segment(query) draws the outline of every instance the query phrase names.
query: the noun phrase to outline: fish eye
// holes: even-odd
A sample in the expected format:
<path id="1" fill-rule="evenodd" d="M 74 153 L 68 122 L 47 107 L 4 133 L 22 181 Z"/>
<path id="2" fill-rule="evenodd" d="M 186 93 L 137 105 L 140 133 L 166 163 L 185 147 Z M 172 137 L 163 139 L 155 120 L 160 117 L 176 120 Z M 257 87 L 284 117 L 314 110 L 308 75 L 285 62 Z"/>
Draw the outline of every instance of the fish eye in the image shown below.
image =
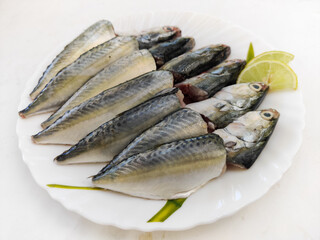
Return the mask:
<path id="1" fill-rule="evenodd" d="M 271 120 L 273 117 L 273 113 L 268 111 L 263 112 L 261 113 L 262 117 L 263 118 L 267 120 Z"/>
<path id="2" fill-rule="evenodd" d="M 250 84 L 250 88 L 253 89 L 253 90 L 258 92 L 261 91 L 262 87 L 261 85 L 257 83 L 252 83 L 254 84 Z"/>

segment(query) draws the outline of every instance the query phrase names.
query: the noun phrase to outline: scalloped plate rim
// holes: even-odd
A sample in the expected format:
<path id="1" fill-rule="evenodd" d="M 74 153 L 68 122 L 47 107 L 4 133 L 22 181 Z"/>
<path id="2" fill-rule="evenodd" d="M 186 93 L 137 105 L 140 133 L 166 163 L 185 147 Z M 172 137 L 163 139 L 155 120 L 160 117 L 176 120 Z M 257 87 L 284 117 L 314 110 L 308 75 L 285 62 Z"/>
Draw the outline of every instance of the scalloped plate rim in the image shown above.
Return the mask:
<path id="1" fill-rule="evenodd" d="M 31 163 L 27 160 L 22 145 L 22 140 L 20 137 L 19 127 L 22 120 L 18 116 L 16 130 L 19 142 L 19 148 L 22 154 L 22 159 L 29 169 L 31 174 L 39 186 L 47 191 L 51 197 L 57 201 L 67 209 L 80 215 L 95 223 L 102 225 L 108 225 L 127 230 L 152 231 L 164 230 L 169 231 L 177 231 L 190 229 L 200 225 L 209 224 L 226 217 L 230 216 L 234 214 L 244 207 L 261 198 L 264 194 L 268 192 L 271 187 L 281 179 L 284 174 L 292 164 L 292 160 L 291 160 L 286 168 L 281 170 L 281 174 L 268 186 L 262 194 L 252 197 L 249 201 L 242 203 L 237 207 L 225 212 L 222 216 L 214 217 L 212 219 L 205 221 L 198 221 L 192 224 L 189 224 L 182 227 L 167 226 L 163 223 L 149 223 L 143 226 L 139 226 L 115 224 L 113 221 L 99 221 L 89 216 L 81 210 L 67 206 L 57 197 L 51 189 L 42 184 L 38 177 L 34 175 Z M 118 16 L 118 19 L 128 18 L 133 16 L 153 14 L 183 14 L 181 15 L 191 14 L 197 17 L 204 16 L 204 17 L 213 19 L 216 21 L 220 21 L 226 24 L 239 29 L 248 35 L 253 36 L 265 45 L 272 49 L 271 45 L 252 32 L 227 20 L 219 18 L 206 14 L 187 11 L 164 11 L 152 12 L 142 12 L 125 16 Z M 300 86 L 298 92 L 301 99 L 300 106 L 301 113 L 300 132 L 300 137 L 298 140 L 296 151 L 292 154 L 293 158 L 301 146 L 302 140 L 302 131 L 305 125 L 304 117 L 305 115 L 305 109 L 300 89 L 302 84 L 299 82 Z M 32 79 L 27 80 L 26 86 L 31 82 L 35 82 L 34 77 L 39 70 L 39 69 L 43 70 L 46 62 L 50 61 L 54 54 L 50 54 L 50 58 L 46 61 L 39 64 L 39 67 L 32 76 Z M 23 101 L 23 97 L 21 97 L 18 110 L 20 110 L 20 106 Z M 23 96 L 28 93 L 27 87 L 23 92 Z M 160 209 L 155 209 L 154 212 L 155 213 Z M 58 53 L 56 48 L 54 53 Z M 182 208 L 177 211 L 182 211 L 183 207 Z"/>

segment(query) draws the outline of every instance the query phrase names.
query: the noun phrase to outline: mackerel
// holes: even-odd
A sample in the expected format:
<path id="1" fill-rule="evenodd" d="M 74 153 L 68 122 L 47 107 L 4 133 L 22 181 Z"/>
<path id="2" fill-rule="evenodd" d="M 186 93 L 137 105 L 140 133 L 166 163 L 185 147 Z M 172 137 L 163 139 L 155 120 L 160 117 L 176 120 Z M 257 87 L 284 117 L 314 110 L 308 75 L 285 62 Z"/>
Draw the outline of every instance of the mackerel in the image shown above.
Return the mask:
<path id="1" fill-rule="evenodd" d="M 62 164 L 97 162 L 108 162 L 125 147 L 128 143 L 145 130 L 157 123 L 167 115 L 179 109 L 181 105 L 178 90 L 176 88 L 170 91 L 160 94 L 137 106 L 122 113 L 116 117 L 100 126 L 78 142 L 78 143 L 54 159 L 56 162 Z"/>
<path id="2" fill-rule="evenodd" d="M 185 102 L 194 102 L 201 101 L 208 98 L 212 96 L 224 87 L 236 83 L 238 76 L 246 64 L 245 60 L 237 59 L 227 60 L 215 67 L 201 74 L 177 84 L 176 85 L 183 93 L 185 96 Z"/>
<path id="3" fill-rule="evenodd" d="M 101 92 L 138 76 L 156 69 L 155 61 L 150 53 L 146 50 L 138 50 L 129 55 L 122 58 L 112 63 L 96 75 L 87 81 L 71 98 L 44 122 L 41 125 L 44 129 L 53 123 L 66 112 L 71 109 L 75 107 L 85 101 L 97 95 Z"/>
<path id="4" fill-rule="evenodd" d="M 253 111 L 249 112 L 234 121 L 227 126 L 223 129 L 219 129 L 213 132 L 218 135 L 223 139 L 225 147 L 227 151 L 227 163 L 238 167 L 247 169 L 251 167 L 254 163 L 266 145 L 274 130 L 278 121 L 280 115 L 278 111 L 274 109 L 263 109 L 265 110 Z"/>
<path id="5" fill-rule="evenodd" d="M 22 118 L 27 117 L 44 112 L 49 112 L 55 110 L 62 105 L 85 83 L 92 77 L 108 65 L 124 56 L 129 54 L 138 49 L 138 42 L 132 37 L 117 37 L 108 41 L 93 48 L 80 56 L 78 59 L 62 70 L 53 78 L 50 81 L 46 86 L 28 107 L 18 113 Z"/>
<path id="6" fill-rule="evenodd" d="M 150 52 L 153 56 L 156 62 L 157 66 L 157 67 L 161 67 L 164 64 L 172 59 L 193 49 L 194 45 L 195 45 L 195 41 L 193 38 L 187 37 L 181 37 L 174 39 L 167 42 L 160 43 L 156 45 L 149 49 Z"/>
<path id="7" fill-rule="evenodd" d="M 178 27 L 172 26 L 164 26 L 162 27 L 158 27 L 143 31 L 143 32 L 136 36 L 136 38 L 139 44 L 139 48 L 142 49 L 148 49 L 159 43 L 171 40 L 177 37 L 181 36 L 181 31 Z"/>
<path id="8" fill-rule="evenodd" d="M 210 45 L 194 51 L 183 54 L 173 59 L 162 66 L 161 69 L 169 71 L 173 73 L 175 79 L 175 83 L 177 83 L 197 75 L 217 65 L 223 61 L 229 56 L 231 51 L 229 46 L 221 44 L 216 45 Z"/>
<path id="9" fill-rule="evenodd" d="M 209 181 L 219 176 L 224 172 L 226 164 L 226 151 L 224 147 L 222 139 L 217 135 L 213 134 L 209 134 L 198 137 L 180 140 L 165 144 L 158 147 L 132 156 L 122 161 L 115 165 L 110 169 L 100 172 L 91 179 L 94 185 L 100 187 L 134 196 L 152 199 L 174 199 L 187 197 Z"/>
<path id="10" fill-rule="evenodd" d="M 55 122 L 45 129 L 32 137 L 32 138 L 35 143 L 46 144 L 75 144 L 89 133 L 104 123 L 115 117 L 119 114 L 153 97 L 158 92 L 164 89 L 172 87 L 173 83 L 173 77 L 171 73 L 166 71 L 154 71 L 143 75 L 104 91 L 68 111 Z"/>
<path id="11" fill-rule="evenodd" d="M 194 137 L 206 134 L 208 131 L 206 122 L 202 118 L 200 114 L 188 108 L 184 108 L 179 110 L 164 118 L 162 121 L 148 129 L 137 137 L 110 162 L 106 167 L 109 168 L 114 165 L 129 157 L 142 152 L 152 149 L 161 145 L 167 143 L 178 140 L 183 139 Z"/>
<path id="12" fill-rule="evenodd" d="M 240 84 L 236 84 L 228 86 L 222 89 L 212 97 L 203 101 L 189 104 L 185 106 L 194 110 L 200 113 L 207 118 L 211 129 L 222 128 L 230 123 L 237 118 L 249 111 L 251 111 L 257 108 L 263 100 L 268 90 L 268 86 L 263 83 L 244 83 Z"/>
<path id="13" fill-rule="evenodd" d="M 36 86 L 30 94 L 30 97 L 33 99 L 37 96 L 50 80 L 61 70 L 76 60 L 82 54 L 86 52 L 92 48 L 115 37 L 114 29 L 113 28 L 112 23 L 106 20 L 100 20 L 92 25 L 66 46 L 65 47 L 62 52 L 59 53 L 52 62 L 47 68 L 39 80 Z"/>

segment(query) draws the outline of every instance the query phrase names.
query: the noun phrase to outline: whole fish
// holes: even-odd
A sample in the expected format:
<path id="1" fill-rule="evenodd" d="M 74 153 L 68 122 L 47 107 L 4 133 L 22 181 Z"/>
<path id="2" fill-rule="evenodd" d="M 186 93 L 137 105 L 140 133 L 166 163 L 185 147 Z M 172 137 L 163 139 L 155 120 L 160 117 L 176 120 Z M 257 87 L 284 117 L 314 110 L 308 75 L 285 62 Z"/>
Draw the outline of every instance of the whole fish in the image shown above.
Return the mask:
<path id="1" fill-rule="evenodd" d="M 159 43 L 171 40 L 177 37 L 181 37 L 181 31 L 178 27 L 172 26 L 164 26 L 162 27 L 158 27 L 148 30 L 144 31 L 136 37 L 137 40 L 139 44 L 139 48 L 142 49 L 148 49 Z"/>
<path id="2" fill-rule="evenodd" d="M 210 45 L 194 51 L 183 54 L 171 60 L 162 66 L 161 69 L 169 71 L 173 73 L 175 79 L 175 83 L 177 83 L 197 75 L 209 69 L 225 60 L 229 56 L 231 51 L 229 46 L 221 44 L 216 45 Z"/>
<path id="3" fill-rule="evenodd" d="M 75 144 L 89 133 L 107 121 L 113 118 L 118 114 L 138 105 L 139 104 L 153 97 L 158 92 L 164 89 L 172 87 L 173 83 L 173 78 L 171 73 L 166 71 L 155 71 L 143 75 L 104 91 L 68 111 L 55 122 L 45 129 L 32 137 L 32 138 L 35 143 L 46 144 Z"/>
<path id="4" fill-rule="evenodd" d="M 157 67 L 161 67 L 163 64 L 176 57 L 180 55 L 193 49 L 194 45 L 195 45 L 195 41 L 193 38 L 187 37 L 180 37 L 166 42 L 160 43 L 156 45 L 149 49 L 150 52 L 153 56 L 156 62 L 157 66 Z"/>
<path id="5" fill-rule="evenodd" d="M 59 71 L 67 66 L 76 60 L 82 54 L 94 47 L 115 37 L 114 29 L 113 28 L 112 23 L 106 20 L 101 20 L 92 25 L 65 47 L 62 52 L 59 53 L 52 62 L 47 68 L 38 82 L 36 86 L 30 94 L 31 98 L 34 99 L 41 91 L 46 85 Z"/>
<path id="6" fill-rule="evenodd" d="M 50 81 L 31 104 L 19 113 L 22 118 L 26 117 L 44 112 L 52 111 L 63 105 L 80 87 L 92 77 L 108 65 L 124 56 L 129 54 L 138 49 L 138 43 L 133 37 L 117 37 L 95 47 L 83 54 L 75 61 L 62 70 L 53 78 Z"/>
<path id="7" fill-rule="evenodd" d="M 107 166 L 108 169 L 113 165 L 118 163 L 123 160 L 133 155 L 152 149 L 161 145 L 167 143 L 178 140 L 183 139 L 199 136 L 208 133 L 207 126 L 206 122 L 202 118 L 200 114 L 188 108 L 184 108 L 177 111 L 167 116 L 162 121 L 148 129 L 137 137 L 110 162 Z"/>
<path id="8" fill-rule="evenodd" d="M 247 112 L 256 109 L 260 104 L 263 100 L 268 90 L 268 86 L 263 83 L 242 83 L 228 86 L 222 89 L 218 92 L 212 97 L 203 101 L 189 104 L 186 107 L 194 110 L 200 113 L 206 117 L 210 122 L 210 129 L 222 128 L 224 127 L 240 116 L 241 116 Z"/>
<path id="9" fill-rule="evenodd" d="M 142 132 L 151 126 L 152 126 L 158 122 L 167 115 L 179 109 L 181 105 L 178 90 L 176 88 L 168 92 L 158 95 L 139 105 L 121 114 L 109 121 L 103 124 L 78 142 L 78 143 L 62 154 L 55 158 L 56 162 L 63 164 L 91 162 L 105 162 L 109 161 L 125 147 L 133 139 Z"/>
<path id="10" fill-rule="evenodd" d="M 227 126 L 223 129 L 219 129 L 213 132 L 218 135 L 223 139 L 225 147 L 227 151 L 227 163 L 243 168 L 247 169 L 251 167 L 262 151 L 266 145 L 277 123 L 278 119 L 280 115 L 275 109 L 265 109 L 267 110 L 253 111 L 249 112 L 239 118 Z"/>
<path id="11" fill-rule="evenodd" d="M 170 199 L 183 198 L 187 197 L 209 181 L 221 175 L 224 171 L 226 164 L 226 151 L 221 138 L 214 134 L 209 134 L 202 136 L 176 141 L 162 145 L 156 148 L 130 157 L 122 161 L 115 165 L 110 169 L 100 172 L 92 178 L 92 182 L 96 186 L 127 194 L 134 196 L 152 199 Z"/>
<path id="12" fill-rule="evenodd" d="M 101 92 L 112 87 L 148 72 L 156 69 L 155 61 L 150 53 L 146 50 L 138 50 L 129 55 L 122 58 L 112 63 L 105 68 L 96 75 L 90 79 L 79 89 L 75 93 L 71 98 L 44 122 L 40 125 L 44 128 L 50 125 L 66 112 L 71 109 L 85 101 L 97 95 Z"/>
<path id="13" fill-rule="evenodd" d="M 206 72 L 177 84 L 176 85 L 183 93 L 185 97 L 185 102 L 194 102 L 201 101 L 208 98 L 212 96 L 224 87 L 236 83 L 238 76 L 246 64 L 245 60 L 236 59 L 231 60 L 227 60 L 215 67 L 211 69 Z"/>

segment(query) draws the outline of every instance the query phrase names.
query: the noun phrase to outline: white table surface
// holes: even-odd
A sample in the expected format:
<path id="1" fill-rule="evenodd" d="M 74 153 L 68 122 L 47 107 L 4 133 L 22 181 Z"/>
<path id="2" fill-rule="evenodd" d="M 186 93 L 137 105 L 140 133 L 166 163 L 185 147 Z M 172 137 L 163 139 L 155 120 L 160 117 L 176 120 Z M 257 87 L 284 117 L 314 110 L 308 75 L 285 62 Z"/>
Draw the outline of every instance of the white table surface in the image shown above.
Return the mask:
<path id="1" fill-rule="evenodd" d="M 320 116 L 319 112 L 320 98 L 320 0 L 302 0 L 281 1 L 271 0 L 229 0 L 185 1 L 163 0 L 159 1 L 117 0 L 30 0 L 26 1 L 12 0 L 0 0 L 0 152 L 0 240 L 22 239 L 27 240 L 80 239 L 135 239 L 146 240 L 155 239 L 316 239 L 320 239 Z M 15 130 L 19 97 L 25 85 L 25 81 L 32 75 L 38 65 L 69 33 L 61 30 L 59 26 L 67 24 L 80 30 L 84 27 L 76 25 L 78 18 L 87 18 L 90 23 L 103 18 L 107 19 L 119 15 L 154 10 L 170 10 L 193 11 L 209 14 L 231 21 L 249 30 L 262 37 L 277 49 L 290 52 L 295 55 L 294 68 L 299 78 L 300 87 L 303 91 L 306 108 L 306 124 L 302 146 L 295 157 L 292 165 L 279 182 L 263 197 L 231 216 L 220 220 L 212 224 L 201 226 L 182 232 L 162 232 L 145 233 L 137 231 L 124 231 L 114 227 L 97 225 L 74 213 L 70 212 L 58 203 L 50 198 L 46 191 L 37 186 L 22 159 L 18 146 Z"/>

